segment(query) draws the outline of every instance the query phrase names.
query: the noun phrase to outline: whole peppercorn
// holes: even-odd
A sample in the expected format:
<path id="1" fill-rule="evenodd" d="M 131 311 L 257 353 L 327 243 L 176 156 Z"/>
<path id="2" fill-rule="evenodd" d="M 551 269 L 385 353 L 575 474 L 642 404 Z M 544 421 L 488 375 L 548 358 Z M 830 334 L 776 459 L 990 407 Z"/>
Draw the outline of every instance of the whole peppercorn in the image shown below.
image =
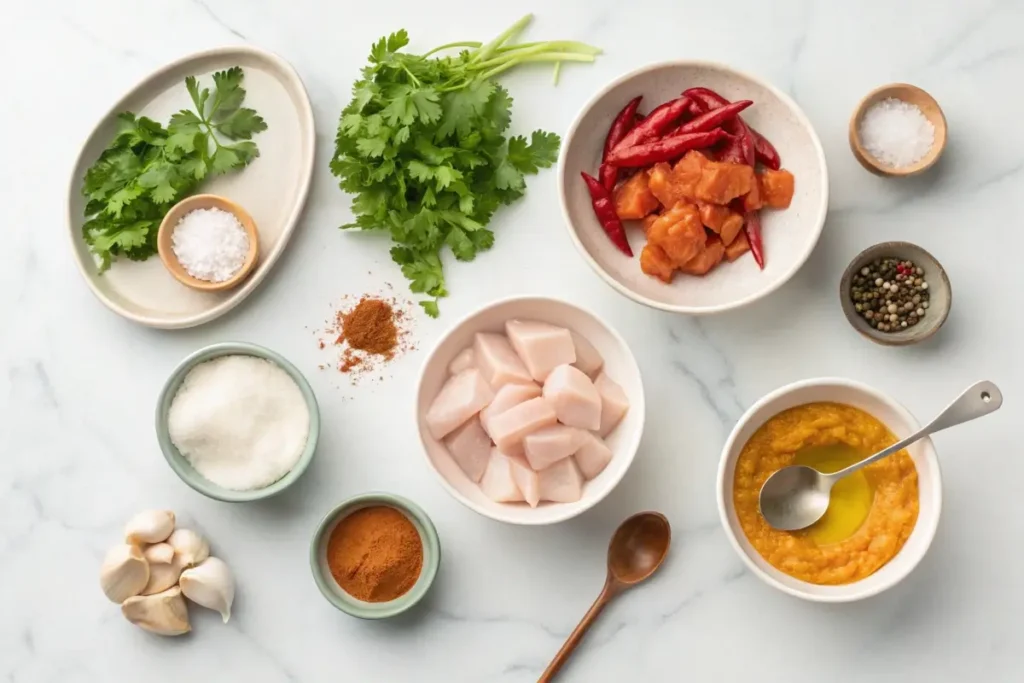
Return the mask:
<path id="1" fill-rule="evenodd" d="M 906 330 L 920 322 L 929 306 L 930 293 L 923 269 L 911 261 L 887 257 L 878 259 L 860 268 L 853 276 L 849 296 L 854 305 L 854 311 L 873 328 L 883 332 L 894 332 Z"/>

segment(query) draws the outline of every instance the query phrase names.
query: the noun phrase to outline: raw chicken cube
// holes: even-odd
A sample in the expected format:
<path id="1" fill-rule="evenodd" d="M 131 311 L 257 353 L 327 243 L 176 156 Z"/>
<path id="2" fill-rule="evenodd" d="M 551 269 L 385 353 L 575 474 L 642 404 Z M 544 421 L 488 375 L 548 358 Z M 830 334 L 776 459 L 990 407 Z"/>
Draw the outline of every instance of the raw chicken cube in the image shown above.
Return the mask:
<path id="1" fill-rule="evenodd" d="M 646 172 L 641 171 L 616 187 L 613 192 L 613 200 L 616 212 L 621 220 L 639 220 L 659 208 L 660 202 L 651 192 L 648 186 L 648 176 Z"/>
<path id="2" fill-rule="evenodd" d="M 553 406 L 544 397 L 538 397 L 521 403 L 497 415 L 490 417 L 488 424 L 490 436 L 499 449 L 508 453 L 515 453 L 516 449 L 527 435 L 538 430 L 556 423 L 557 417 Z"/>
<path id="3" fill-rule="evenodd" d="M 697 150 L 692 150 L 675 164 L 672 170 L 672 181 L 676 189 L 677 194 L 691 200 L 696 198 L 696 188 L 702 177 L 705 168 L 709 162 L 708 158 Z"/>
<path id="4" fill-rule="evenodd" d="M 708 228 L 719 234 L 725 222 L 733 212 L 727 206 L 723 206 L 702 202 L 698 202 L 702 223 Z"/>
<path id="5" fill-rule="evenodd" d="M 446 437 L 444 443 L 452 457 L 468 477 L 474 482 L 479 482 L 486 468 L 492 444 L 490 438 L 483 429 L 479 417 L 475 416 L 469 420 Z"/>
<path id="6" fill-rule="evenodd" d="M 532 379 L 526 368 L 504 335 L 493 333 L 479 333 L 475 335 L 474 348 L 474 359 L 476 365 L 494 390 L 506 384 L 512 383 L 527 384 L 532 383 Z"/>
<path id="7" fill-rule="evenodd" d="M 585 479 L 591 480 L 601 473 L 612 459 L 612 452 L 601 438 L 587 431 L 583 443 L 574 455 L 577 464 Z"/>
<path id="8" fill-rule="evenodd" d="M 536 507 L 540 501 L 540 490 L 538 473 L 531 468 L 525 458 L 518 456 L 509 457 L 512 477 L 524 500 L 532 507 Z"/>
<path id="9" fill-rule="evenodd" d="M 523 494 L 517 486 L 513 478 L 511 461 L 509 457 L 496 448 L 492 448 L 487 466 L 480 483 L 480 487 L 483 493 L 494 502 L 504 503 L 509 502 L 519 502 L 524 500 Z"/>
<path id="10" fill-rule="evenodd" d="M 601 397 L 588 376 L 574 366 L 564 365 L 556 368 L 550 373 L 543 387 L 543 396 L 551 402 L 555 409 L 558 421 L 567 426 L 590 430 L 600 429 L 601 417 Z"/>
<path id="11" fill-rule="evenodd" d="M 542 391 L 540 386 L 532 382 L 528 384 L 506 384 L 498 390 L 490 404 L 481 411 L 480 418 L 484 431 L 490 434 L 491 430 L 489 424 L 490 420 L 494 417 L 525 401 L 541 396 Z"/>
<path id="12" fill-rule="evenodd" d="M 528 434 L 523 441 L 525 456 L 530 465 L 535 471 L 539 471 L 550 466 L 559 460 L 567 458 L 577 451 L 583 442 L 585 431 L 577 428 L 556 424 Z"/>
<path id="13" fill-rule="evenodd" d="M 603 367 L 603 359 L 595 347 L 584 337 L 572 331 L 570 331 L 574 344 L 576 356 L 576 360 L 573 365 L 590 378 L 596 377 Z"/>
<path id="14" fill-rule="evenodd" d="M 728 245 L 732 243 L 741 232 L 744 224 L 744 216 L 737 212 L 730 212 L 729 217 L 725 220 L 719 233 L 720 239 L 724 245 Z"/>
<path id="15" fill-rule="evenodd" d="M 475 367 L 473 347 L 467 347 L 456 356 L 451 362 L 448 367 L 449 373 L 453 375 Z"/>
<path id="16" fill-rule="evenodd" d="M 583 476 L 573 458 L 564 458 L 551 466 L 539 472 L 538 475 L 541 500 L 554 502 L 571 503 L 581 499 L 584 481 Z"/>
<path id="17" fill-rule="evenodd" d="M 534 380 L 543 382 L 554 368 L 560 365 L 574 363 L 576 359 L 575 347 L 570 333 L 567 329 L 541 322 L 531 321 L 510 320 L 506 324 L 506 330 L 512 346 L 522 360 Z"/>
<path id="18" fill-rule="evenodd" d="M 761 191 L 761 176 L 755 174 L 755 180 L 751 186 L 751 190 L 743 198 L 743 208 L 744 212 L 755 211 L 760 209 L 764 204 L 764 200 Z"/>
<path id="19" fill-rule="evenodd" d="M 602 438 L 606 437 L 621 420 L 628 410 L 629 402 L 624 390 L 615 382 L 602 372 L 595 381 L 595 386 L 601 396 L 602 401 L 601 424 L 598 433 Z"/>
<path id="20" fill-rule="evenodd" d="M 494 393 L 479 371 L 475 369 L 470 369 L 449 378 L 431 405 L 425 417 L 429 431 L 434 438 L 440 440 L 482 410 L 494 397 Z"/>

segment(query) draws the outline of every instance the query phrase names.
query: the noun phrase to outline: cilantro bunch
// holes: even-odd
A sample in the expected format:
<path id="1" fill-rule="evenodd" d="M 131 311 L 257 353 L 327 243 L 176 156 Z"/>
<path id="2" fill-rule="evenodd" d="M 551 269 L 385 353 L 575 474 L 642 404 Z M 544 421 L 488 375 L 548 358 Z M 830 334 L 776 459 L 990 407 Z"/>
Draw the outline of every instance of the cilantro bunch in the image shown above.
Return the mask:
<path id="1" fill-rule="evenodd" d="M 119 255 L 134 260 L 144 260 L 156 253 L 156 237 L 160 222 L 171 206 L 191 191 L 209 175 L 217 175 L 246 165 L 259 155 L 251 136 L 268 128 L 266 123 L 254 110 L 242 107 L 245 96 L 242 68 L 234 67 L 213 74 L 214 89 L 200 88 L 194 76 L 186 77 L 185 84 L 196 110 L 183 110 L 173 115 L 166 128 L 151 119 L 126 112 L 118 116 L 114 138 L 96 161 L 86 172 L 82 192 L 87 199 L 83 236 L 103 273 Z"/>
<path id="2" fill-rule="evenodd" d="M 532 18 L 527 15 L 486 46 L 477 42 L 449 43 L 420 56 L 400 52 L 410 42 L 404 29 L 379 40 L 372 48 L 368 64 L 353 87 L 353 100 L 342 110 L 331 169 L 343 190 L 354 195 L 352 206 L 354 221 L 341 227 L 389 231 L 394 244 L 390 253 L 410 282 L 411 291 L 432 297 L 419 303 L 430 316 L 438 316 L 438 299 L 447 295 L 440 252 L 447 246 L 458 261 L 469 261 L 494 244 L 494 234 L 486 227 L 497 209 L 524 196 L 526 176 L 552 165 L 558 156 L 559 136 L 539 130 L 527 137 L 505 137 L 511 121 L 512 100 L 507 91 L 490 79 L 515 66 L 531 62 L 555 62 L 556 74 L 562 61 L 592 62 L 600 50 L 572 41 L 507 44 Z M 435 53 L 452 48 L 464 48 L 457 56 L 433 57 Z"/>

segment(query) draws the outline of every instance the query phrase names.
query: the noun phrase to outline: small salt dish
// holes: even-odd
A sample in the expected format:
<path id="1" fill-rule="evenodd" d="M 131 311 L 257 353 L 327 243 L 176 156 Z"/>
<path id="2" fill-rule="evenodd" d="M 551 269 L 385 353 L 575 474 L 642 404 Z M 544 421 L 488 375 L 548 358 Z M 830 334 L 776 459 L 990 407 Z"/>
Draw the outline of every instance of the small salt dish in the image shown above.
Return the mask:
<path id="1" fill-rule="evenodd" d="M 200 291 L 211 292 L 225 291 L 238 285 L 247 277 L 257 263 L 259 252 L 259 236 L 255 222 L 245 209 L 227 198 L 210 194 L 201 194 L 187 197 L 173 206 L 165 216 L 160 225 L 157 237 L 158 251 L 161 261 L 174 278 L 186 286 Z M 236 273 L 226 280 L 220 281 L 210 281 L 193 277 L 180 262 L 173 248 L 172 238 L 174 230 L 185 215 L 195 210 L 213 208 L 228 212 L 234 215 L 245 231 L 248 238 L 249 248 L 242 265 Z"/>
<path id="2" fill-rule="evenodd" d="M 915 344 L 933 336 L 945 322 L 951 309 L 952 291 L 947 274 L 937 259 L 924 249 L 911 243 L 894 241 L 876 244 L 863 251 L 852 260 L 842 275 L 839 291 L 841 306 L 846 318 L 856 331 L 868 339 L 881 345 L 900 346 Z M 924 271 L 923 279 L 928 283 L 929 305 L 923 317 L 913 326 L 893 332 L 883 332 L 874 328 L 859 314 L 851 297 L 854 276 L 861 268 L 880 258 L 893 258 L 910 260 Z"/>
<path id="3" fill-rule="evenodd" d="M 878 175 L 888 177 L 906 177 L 924 172 L 936 163 L 944 150 L 947 139 L 947 124 L 943 113 L 937 102 L 930 94 L 918 87 L 904 83 L 894 83 L 877 88 L 862 99 L 851 118 L 849 126 L 849 141 L 852 152 L 861 165 L 867 170 Z M 873 156 L 866 148 L 861 137 L 861 125 L 866 113 L 876 104 L 888 98 L 892 98 L 918 107 L 934 128 L 934 140 L 930 149 L 922 158 L 915 163 L 898 168 L 887 164 Z"/>

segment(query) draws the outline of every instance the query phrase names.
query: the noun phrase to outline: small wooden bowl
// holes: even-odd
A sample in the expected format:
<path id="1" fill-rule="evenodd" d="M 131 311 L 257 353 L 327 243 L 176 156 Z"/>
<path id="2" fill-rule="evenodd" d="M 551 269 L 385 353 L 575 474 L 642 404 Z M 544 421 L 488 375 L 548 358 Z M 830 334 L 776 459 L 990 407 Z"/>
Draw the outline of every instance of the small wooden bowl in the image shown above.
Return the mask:
<path id="1" fill-rule="evenodd" d="M 851 262 L 842 275 L 839 292 L 842 309 L 848 321 L 861 335 L 879 344 L 891 346 L 901 346 L 913 344 L 929 338 L 939 330 L 946 320 L 951 309 L 952 291 L 948 277 L 942 266 L 930 253 L 918 246 L 907 242 L 886 242 L 872 246 L 858 254 Z M 929 286 L 930 300 L 924 316 L 915 326 L 896 332 L 882 332 L 872 327 L 856 310 L 850 295 L 854 275 L 863 267 L 876 259 L 886 257 L 908 259 L 925 271 L 923 277 Z"/>
<path id="2" fill-rule="evenodd" d="M 923 172 L 935 164 L 944 150 L 947 139 L 947 124 L 943 113 L 936 100 L 925 91 L 913 85 L 902 83 L 896 83 L 879 87 L 868 94 L 858 105 L 850 121 L 849 128 L 849 141 L 851 149 L 862 166 L 869 171 L 878 175 L 889 177 L 907 177 Z M 860 139 L 860 125 L 867 110 L 878 102 L 888 98 L 894 98 L 917 106 L 934 127 L 934 142 L 929 152 L 916 164 L 900 168 L 895 168 L 884 163 L 873 156 L 864 148 Z"/>
<path id="3" fill-rule="evenodd" d="M 228 199 L 217 195 L 203 194 L 185 198 L 171 208 L 162 221 L 157 236 L 158 252 L 162 262 L 175 279 L 193 289 L 209 292 L 229 290 L 241 283 L 253 269 L 257 262 L 259 254 L 259 237 L 255 222 L 245 209 Z M 246 232 L 249 240 L 249 249 L 242 266 L 236 274 L 227 280 L 215 282 L 195 278 L 188 273 L 175 255 L 172 244 L 172 234 L 182 217 L 193 210 L 215 208 L 232 213 L 238 220 Z"/>

